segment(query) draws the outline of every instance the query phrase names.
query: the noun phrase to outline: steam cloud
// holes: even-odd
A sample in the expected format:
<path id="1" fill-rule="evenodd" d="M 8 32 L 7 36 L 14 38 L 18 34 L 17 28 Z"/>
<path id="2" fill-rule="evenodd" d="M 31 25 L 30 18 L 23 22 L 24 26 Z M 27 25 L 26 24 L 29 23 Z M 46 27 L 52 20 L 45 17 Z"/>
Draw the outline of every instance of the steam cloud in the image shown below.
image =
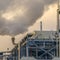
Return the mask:
<path id="1" fill-rule="evenodd" d="M 56 0 L 0 0 L 0 35 L 18 35 L 18 34 L 26 32 L 28 30 L 28 26 L 29 27 L 35 23 L 37 19 L 41 17 L 42 16 L 43 16 L 44 11 L 45 13 L 45 9 L 43 8 L 47 7 L 45 8 L 49 7 L 49 5 L 57 3 L 56 2 Z"/>

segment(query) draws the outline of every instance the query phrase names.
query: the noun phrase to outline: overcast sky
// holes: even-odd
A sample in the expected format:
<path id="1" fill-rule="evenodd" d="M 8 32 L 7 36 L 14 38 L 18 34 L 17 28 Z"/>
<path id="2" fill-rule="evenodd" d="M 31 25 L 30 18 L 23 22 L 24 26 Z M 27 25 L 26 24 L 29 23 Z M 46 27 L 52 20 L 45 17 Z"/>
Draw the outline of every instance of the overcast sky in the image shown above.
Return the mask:
<path id="1" fill-rule="evenodd" d="M 11 36 L 15 36 L 16 38 L 16 42 L 20 41 L 20 38 L 23 36 L 21 35 L 26 33 L 24 32 L 30 31 L 31 32 L 35 30 L 39 30 L 40 28 L 39 24 L 40 26 L 40 21 L 44 22 L 43 23 L 43 30 L 56 30 L 56 18 L 57 20 L 56 15 L 57 15 L 56 12 L 57 9 L 56 0 L 0 0 L 0 51 L 7 50 L 7 48 L 10 48 L 10 50 L 13 46 L 11 42 Z"/>

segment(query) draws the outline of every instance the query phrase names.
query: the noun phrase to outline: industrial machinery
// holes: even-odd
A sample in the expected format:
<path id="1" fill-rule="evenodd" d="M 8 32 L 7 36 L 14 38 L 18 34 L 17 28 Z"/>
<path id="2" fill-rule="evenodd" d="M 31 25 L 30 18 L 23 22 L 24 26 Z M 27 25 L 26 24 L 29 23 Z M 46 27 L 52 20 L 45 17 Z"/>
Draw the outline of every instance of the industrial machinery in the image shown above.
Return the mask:
<path id="1" fill-rule="evenodd" d="M 56 53 L 57 55 L 57 47 L 56 49 L 57 42 L 55 38 L 56 37 L 51 37 L 53 32 L 54 35 L 55 33 L 56 32 L 49 31 L 45 32 L 47 31 L 41 31 L 43 32 L 38 31 L 34 33 L 36 33 L 36 35 L 31 36 L 33 35 L 29 36 L 27 34 L 27 38 L 22 40 L 22 42 L 20 44 L 20 59 L 23 57 L 33 57 L 37 59 L 44 60 L 52 60 L 56 55 L 57 57 Z M 49 36 L 50 36 L 50 37 L 49 38 Z"/>

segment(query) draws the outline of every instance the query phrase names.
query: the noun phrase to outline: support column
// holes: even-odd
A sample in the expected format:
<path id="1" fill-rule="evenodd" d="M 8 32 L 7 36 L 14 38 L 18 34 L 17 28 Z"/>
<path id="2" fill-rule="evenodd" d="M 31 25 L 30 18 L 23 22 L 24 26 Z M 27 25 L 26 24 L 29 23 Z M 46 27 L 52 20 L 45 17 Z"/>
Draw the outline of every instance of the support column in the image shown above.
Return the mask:
<path id="1" fill-rule="evenodd" d="M 28 58 L 28 46 L 26 46 L 26 55 Z"/>
<path id="2" fill-rule="evenodd" d="M 60 23 L 59 19 L 60 11 L 58 7 L 57 12 L 57 38 L 56 36 L 57 44 L 57 55 L 59 58 L 60 55 L 60 53 L 59 48 L 60 50 L 59 46 L 60 42 L 59 44 L 59 30 L 60 32 L 59 23 Z"/>
<path id="3" fill-rule="evenodd" d="M 20 60 L 20 42 L 18 45 L 18 60 Z"/>

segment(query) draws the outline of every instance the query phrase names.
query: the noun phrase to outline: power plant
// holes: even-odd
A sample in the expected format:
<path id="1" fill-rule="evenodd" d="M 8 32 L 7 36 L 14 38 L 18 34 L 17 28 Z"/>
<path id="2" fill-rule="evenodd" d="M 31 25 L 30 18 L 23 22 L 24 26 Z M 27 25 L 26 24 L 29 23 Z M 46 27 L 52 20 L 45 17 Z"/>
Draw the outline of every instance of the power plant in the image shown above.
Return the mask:
<path id="1" fill-rule="evenodd" d="M 12 50 L 7 52 L 8 51 L 2 52 L 1 52 L 0 56 L 0 60 L 5 60 L 3 59 L 8 60 L 20 60 L 24 57 L 33 57 L 37 60 L 51 60 L 56 57 L 60 57 L 60 32 L 59 34 L 60 30 L 60 17 L 59 19 L 60 11 L 60 1 L 58 0 L 58 4 L 57 15 L 57 30 L 55 31 L 43 31 L 42 26 L 43 28 L 42 23 L 43 23 L 41 20 L 40 25 L 40 31 L 34 31 L 33 33 L 29 33 L 20 41 L 22 42 L 17 43 L 13 42 L 15 41 L 15 37 L 12 37 L 12 42 L 14 46 L 15 44 L 15 46 Z M 5 56 L 4 54 L 5 52 Z"/>

